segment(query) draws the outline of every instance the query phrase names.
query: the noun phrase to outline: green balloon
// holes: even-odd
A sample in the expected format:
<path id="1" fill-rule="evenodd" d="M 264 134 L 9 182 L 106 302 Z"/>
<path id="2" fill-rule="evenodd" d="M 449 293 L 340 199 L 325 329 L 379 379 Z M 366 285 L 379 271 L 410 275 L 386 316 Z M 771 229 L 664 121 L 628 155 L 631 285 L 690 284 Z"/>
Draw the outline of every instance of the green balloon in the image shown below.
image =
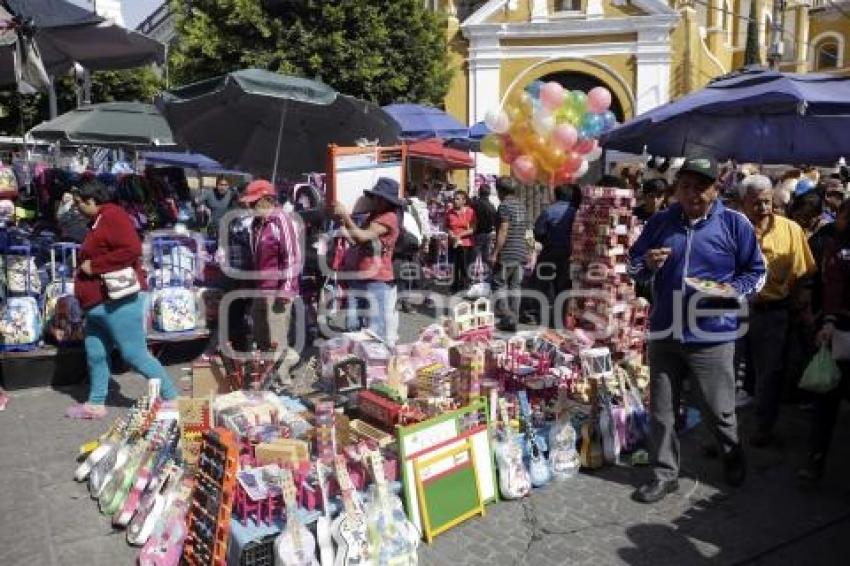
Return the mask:
<path id="1" fill-rule="evenodd" d="M 492 134 L 488 134 L 482 139 L 480 144 L 481 152 L 490 157 L 497 157 L 500 155 L 503 145 L 502 139 L 498 135 Z"/>
<path id="2" fill-rule="evenodd" d="M 587 96 L 584 92 L 578 91 L 572 91 L 570 94 L 569 100 L 573 109 L 574 109 L 579 116 L 583 115 L 586 111 L 587 103 Z"/>

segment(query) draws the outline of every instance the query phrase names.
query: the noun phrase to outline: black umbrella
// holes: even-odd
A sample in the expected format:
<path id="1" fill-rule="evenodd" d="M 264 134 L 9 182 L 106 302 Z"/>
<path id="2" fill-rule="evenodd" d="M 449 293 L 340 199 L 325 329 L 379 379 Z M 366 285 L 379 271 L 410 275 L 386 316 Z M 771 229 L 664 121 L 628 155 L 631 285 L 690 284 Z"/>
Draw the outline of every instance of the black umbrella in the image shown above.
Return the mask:
<path id="1" fill-rule="evenodd" d="M 52 142 L 58 141 L 78 145 L 93 145 L 107 147 L 138 148 L 166 146 L 173 145 L 172 136 L 167 124 L 155 107 L 149 104 L 130 102 L 114 102 L 88 105 L 75 109 L 33 128 L 29 133 L 34 139 Z"/>
<path id="2" fill-rule="evenodd" d="M 163 94 L 156 103 L 171 127 L 176 142 L 192 151 L 212 157 L 227 167 L 275 179 L 278 174 L 296 174 L 325 170 L 328 145 L 353 146 L 359 139 L 376 140 L 383 145 L 397 143 L 400 130 L 395 121 L 378 106 L 339 93 L 323 83 L 257 69 L 248 69 L 189 85 Z"/>
<path id="3" fill-rule="evenodd" d="M 128 30 L 65 0 L 0 0 L 0 85 L 13 84 L 21 78 L 22 70 L 43 67 L 48 74 L 57 76 L 69 71 L 76 62 L 89 70 L 108 70 L 130 68 L 152 63 L 163 64 L 165 57 L 165 45 L 134 31 Z M 43 86 L 43 79 L 30 85 L 37 88 Z"/>

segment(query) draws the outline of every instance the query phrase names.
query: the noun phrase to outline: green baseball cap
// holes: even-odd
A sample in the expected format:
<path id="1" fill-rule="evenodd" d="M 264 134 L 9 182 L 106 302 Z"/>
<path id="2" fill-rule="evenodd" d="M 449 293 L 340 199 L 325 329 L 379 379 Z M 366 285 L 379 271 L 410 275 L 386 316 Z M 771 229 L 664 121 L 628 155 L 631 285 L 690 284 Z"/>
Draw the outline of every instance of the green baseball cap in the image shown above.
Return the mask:
<path id="1" fill-rule="evenodd" d="M 689 172 L 697 174 L 707 178 L 712 181 L 715 181 L 719 175 L 717 163 L 715 159 L 708 157 L 696 157 L 692 158 L 687 158 L 678 172 L 680 174 L 684 172 Z"/>

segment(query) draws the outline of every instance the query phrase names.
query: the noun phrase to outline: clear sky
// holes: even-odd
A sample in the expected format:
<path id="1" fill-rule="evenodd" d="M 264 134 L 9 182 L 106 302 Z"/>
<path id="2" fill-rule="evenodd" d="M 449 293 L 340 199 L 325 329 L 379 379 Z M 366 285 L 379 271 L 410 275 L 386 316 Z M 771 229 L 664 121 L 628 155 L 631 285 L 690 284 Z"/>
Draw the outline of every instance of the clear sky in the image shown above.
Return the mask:
<path id="1" fill-rule="evenodd" d="M 133 30 L 137 25 L 158 7 L 165 0 L 121 0 L 123 15 L 126 27 Z M 91 8 L 93 5 L 93 0 L 70 0 L 74 3 L 81 6 Z"/>

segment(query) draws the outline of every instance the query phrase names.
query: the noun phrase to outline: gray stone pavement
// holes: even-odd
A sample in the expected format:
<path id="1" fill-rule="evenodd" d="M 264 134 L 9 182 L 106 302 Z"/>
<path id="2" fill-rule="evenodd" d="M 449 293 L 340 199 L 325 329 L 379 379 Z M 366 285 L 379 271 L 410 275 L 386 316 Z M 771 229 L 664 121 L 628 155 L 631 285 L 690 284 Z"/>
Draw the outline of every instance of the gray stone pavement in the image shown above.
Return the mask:
<path id="1" fill-rule="evenodd" d="M 808 427 L 807 414 L 792 406 L 785 406 L 780 431 L 781 445 L 767 450 L 749 450 L 750 475 L 745 486 L 734 491 L 722 485 L 719 463 L 699 456 L 699 429 L 688 434 L 683 443 L 683 463 L 686 473 L 680 492 L 651 507 L 635 503 L 628 498 L 633 488 L 645 478 L 646 469 L 618 467 L 540 488 L 523 501 L 501 502 L 487 507 L 486 514 L 437 537 L 431 545 L 421 544 L 420 563 L 426 566 L 614 564 L 649 565 L 756 564 L 847 565 L 850 531 L 850 411 L 843 411 L 824 483 L 815 491 L 803 491 L 795 484 L 794 473 L 803 458 Z M 72 481 L 75 454 L 81 443 L 104 432 L 106 422 L 70 422 L 61 415 L 67 404 L 86 394 L 85 386 L 55 390 L 46 388 L 14 391 L 7 410 L 0 412 L 0 566 L 114 566 L 135 563 L 136 551 L 125 543 L 123 532 L 113 530 L 81 485 Z M 144 380 L 131 373 L 115 378 L 108 403 L 125 406 L 144 390 Z M 419 315 L 404 315 L 402 338 L 408 340 L 425 321 Z M 169 369 L 176 378 L 186 364 L 175 364 Z M 110 407 L 110 419 L 125 409 Z M 748 430 L 748 413 L 743 411 L 744 432 Z"/>

